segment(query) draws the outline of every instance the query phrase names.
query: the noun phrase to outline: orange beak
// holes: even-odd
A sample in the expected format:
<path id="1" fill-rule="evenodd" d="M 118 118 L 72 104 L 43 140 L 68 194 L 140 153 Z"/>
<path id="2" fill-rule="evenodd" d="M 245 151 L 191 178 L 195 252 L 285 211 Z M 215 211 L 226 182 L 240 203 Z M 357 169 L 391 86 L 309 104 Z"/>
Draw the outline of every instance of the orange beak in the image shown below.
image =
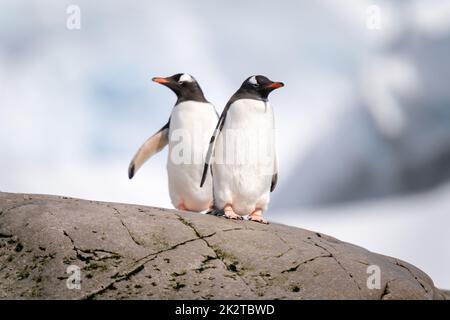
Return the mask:
<path id="1" fill-rule="evenodd" d="M 160 84 L 165 84 L 170 83 L 168 82 L 170 81 L 165 78 L 159 77 L 155 77 L 151 79 L 153 80 L 152 81 L 156 82 Z"/>
<path id="2" fill-rule="evenodd" d="M 285 85 L 281 82 L 275 82 L 271 83 L 271 84 L 266 87 L 269 88 L 275 89 L 283 87 Z"/>

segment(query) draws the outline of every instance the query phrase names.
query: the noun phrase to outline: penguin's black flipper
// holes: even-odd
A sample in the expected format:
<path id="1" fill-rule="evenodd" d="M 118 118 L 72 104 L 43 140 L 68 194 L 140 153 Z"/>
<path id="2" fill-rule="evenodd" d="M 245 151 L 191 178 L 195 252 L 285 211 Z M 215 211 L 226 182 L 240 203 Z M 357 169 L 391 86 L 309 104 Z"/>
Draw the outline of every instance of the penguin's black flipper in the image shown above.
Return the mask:
<path id="1" fill-rule="evenodd" d="M 169 121 L 156 133 L 148 139 L 145 142 L 139 149 L 131 161 L 129 165 L 128 172 L 129 179 L 132 179 L 135 174 L 142 165 L 146 161 L 152 156 L 162 150 L 168 143 L 169 138 L 169 134 L 170 118 Z"/>
<path id="2" fill-rule="evenodd" d="M 277 184 L 278 178 L 278 168 L 277 157 L 275 154 L 274 161 L 274 169 L 271 182 L 270 192 L 273 192 Z"/>
<path id="3" fill-rule="evenodd" d="M 274 175 L 273 173 L 271 184 L 270 192 L 273 192 L 276 186 L 278 178 L 278 174 L 276 172 Z"/>
<path id="4" fill-rule="evenodd" d="M 212 163 L 212 159 L 214 151 L 215 143 L 217 137 L 219 133 L 220 133 L 218 128 L 221 122 L 222 117 L 221 119 L 220 117 L 219 120 L 213 135 L 210 140 L 210 141 L 207 153 L 205 160 L 202 176 L 200 184 L 200 187 L 203 187 L 208 171 Z"/>
<path id="5" fill-rule="evenodd" d="M 230 105 L 230 101 L 225 107 L 219 119 L 214 132 L 210 140 L 210 141 L 206 157 L 204 166 L 201 180 L 200 187 L 203 187 L 204 182 L 205 182 L 208 171 L 208 168 L 211 166 L 214 153 L 215 145 L 217 138 L 221 132 L 225 122 L 227 113 L 229 108 L 231 104 Z"/>

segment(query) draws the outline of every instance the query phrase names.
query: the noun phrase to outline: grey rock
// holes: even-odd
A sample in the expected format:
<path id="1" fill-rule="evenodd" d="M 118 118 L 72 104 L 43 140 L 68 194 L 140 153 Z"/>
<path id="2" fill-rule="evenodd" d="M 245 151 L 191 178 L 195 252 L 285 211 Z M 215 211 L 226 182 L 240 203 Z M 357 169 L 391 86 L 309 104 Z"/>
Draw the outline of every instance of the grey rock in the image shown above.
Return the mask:
<path id="1" fill-rule="evenodd" d="M 434 287 L 433 282 L 424 272 L 403 261 L 370 252 L 362 248 L 319 233 L 278 224 L 264 225 L 248 221 L 233 221 L 220 217 L 127 204 L 107 203 L 53 196 L 0 193 L 0 298 L 6 299 L 242 299 L 446 299 L 444 293 Z M 81 289 L 67 289 L 68 275 L 67 268 L 71 265 L 79 266 L 81 273 Z M 381 285 L 379 289 L 368 289 L 368 265 L 378 265 L 381 271 Z"/>
<path id="2" fill-rule="evenodd" d="M 444 298 L 447 300 L 450 300 L 450 291 L 446 290 L 442 290 L 443 294 L 444 294 Z"/>

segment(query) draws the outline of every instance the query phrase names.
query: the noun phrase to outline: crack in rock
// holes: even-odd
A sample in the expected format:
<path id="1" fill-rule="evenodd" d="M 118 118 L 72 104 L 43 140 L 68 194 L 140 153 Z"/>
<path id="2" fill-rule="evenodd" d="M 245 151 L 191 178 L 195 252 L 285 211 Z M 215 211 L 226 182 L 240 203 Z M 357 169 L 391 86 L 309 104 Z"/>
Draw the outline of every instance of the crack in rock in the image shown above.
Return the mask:
<path id="1" fill-rule="evenodd" d="M 132 240 L 135 244 L 139 246 L 143 246 L 143 244 L 135 238 L 135 237 L 131 231 L 126 225 L 123 221 L 122 219 L 119 219 L 122 225 L 126 230 Z"/>
<path id="2" fill-rule="evenodd" d="M 106 250 L 104 249 L 86 249 L 77 247 L 72 237 L 64 230 L 63 229 L 63 233 L 71 242 L 73 249 L 75 252 L 78 259 L 85 262 L 89 262 L 91 260 L 103 260 L 113 258 L 111 259 L 117 258 L 121 258 L 121 255 L 115 252 Z M 102 253 L 107 254 L 106 256 L 102 256 L 98 253 Z"/>
<path id="3" fill-rule="evenodd" d="M 274 234 L 275 234 L 277 238 L 279 238 L 281 242 L 283 242 L 287 247 L 288 245 L 288 249 L 283 252 L 280 253 L 272 257 L 276 258 L 280 258 L 292 250 L 294 250 L 293 249 L 286 240 L 282 237 L 275 231 L 274 230 Z M 266 257 L 269 258 L 271 257 Z"/>
<path id="4" fill-rule="evenodd" d="M 396 265 L 407 270 L 410 274 L 417 282 L 422 288 L 425 292 L 427 294 L 429 293 L 428 289 L 425 286 L 419 279 L 409 268 L 402 264 L 397 260 L 395 260 L 395 265 Z"/>
<path id="5" fill-rule="evenodd" d="M 11 238 L 14 237 L 10 234 L 0 233 L 0 238 Z"/>
<path id="6" fill-rule="evenodd" d="M 125 280 L 129 280 L 133 276 L 143 270 L 146 264 L 151 261 L 155 259 L 159 254 L 173 250 L 181 246 L 191 242 L 199 240 L 203 240 L 216 234 L 216 232 L 210 234 L 187 240 L 176 244 L 166 249 L 151 253 L 141 258 L 136 260 L 131 263 L 132 267 L 127 271 L 121 273 L 117 273 L 110 278 L 115 279 L 105 286 L 94 291 L 88 294 L 81 299 L 85 300 L 90 300 L 112 288 L 114 284 Z"/>
<path id="7" fill-rule="evenodd" d="M 249 229 L 238 227 L 234 228 L 233 228 L 221 230 L 221 232 L 228 232 L 232 231 L 247 230 L 252 230 L 254 229 Z"/>
<path id="8" fill-rule="evenodd" d="M 286 251 L 282 252 L 279 254 L 274 256 L 274 258 L 280 258 L 292 250 L 294 249 L 291 247 L 289 247 Z"/>
<path id="9" fill-rule="evenodd" d="M 280 240 L 281 241 L 285 244 L 288 245 L 288 242 L 282 237 L 278 234 L 279 233 L 275 231 L 274 233 Z"/>
<path id="10" fill-rule="evenodd" d="M 110 208 L 114 210 L 114 215 L 120 222 L 127 232 L 129 236 L 136 245 L 140 246 L 144 246 L 140 241 L 139 242 L 128 227 L 120 217 L 121 216 L 121 212 L 115 207 L 114 206 L 106 205 L 109 209 Z"/>
<path id="11" fill-rule="evenodd" d="M 384 289 L 380 297 L 380 300 L 385 300 L 386 296 L 390 294 L 391 292 L 389 287 L 391 282 L 395 280 L 390 280 L 388 281 L 387 281 L 384 287 Z"/>
<path id="12" fill-rule="evenodd" d="M 314 246 L 318 247 L 327 252 L 330 256 L 330 258 L 334 259 L 335 261 L 344 272 L 351 278 L 353 282 L 356 286 L 358 290 L 360 296 L 361 298 L 361 288 L 357 281 L 354 279 L 353 274 L 348 271 L 342 264 L 339 260 L 333 253 L 323 246 L 319 244 L 315 241 L 311 239 L 312 242 L 304 241 L 303 242 L 307 243 Z"/>
<path id="13" fill-rule="evenodd" d="M 305 260 L 290 268 L 285 270 L 281 271 L 281 273 L 292 272 L 297 271 L 297 270 L 300 266 L 308 263 L 320 258 L 332 258 L 332 254 L 328 254 L 326 255 L 321 255 L 311 258 L 307 260 Z"/>
<path id="14" fill-rule="evenodd" d="M 121 224 L 126 230 L 130 237 L 134 243 L 140 246 L 143 246 L 143 244 L 135 238 L 135 237 L 131 231 L 120 217 L 118 217 L 118 218 L 121 223 Z M 115 210 L 116 214 L 120 216 L 121 214 L 119 210 L 117 208 L 113 207 L 111 207 Z"/>
<path id="15" fill-rule="evenodd" d="M 210 249 L 214 252 L 215 256 L 215 258 L 222 262 L 226 270 L 236 275 L 242 282 L 252 293 L 256 295 L 256 293 L 250 285 L 236 272 L 236 268 L 234 264 L 232 266 L 227 264 L 224 260 L 218 249 L 213 246 L 203 237 L 201 235 L 198 231 L 193 224 L 190 223 L 181 216 L 177 214 L 178 217 L 180 221 L 181 222 L 185 225 L 191 228 L 197 236 L 197 237 L 201 238 Z"/>

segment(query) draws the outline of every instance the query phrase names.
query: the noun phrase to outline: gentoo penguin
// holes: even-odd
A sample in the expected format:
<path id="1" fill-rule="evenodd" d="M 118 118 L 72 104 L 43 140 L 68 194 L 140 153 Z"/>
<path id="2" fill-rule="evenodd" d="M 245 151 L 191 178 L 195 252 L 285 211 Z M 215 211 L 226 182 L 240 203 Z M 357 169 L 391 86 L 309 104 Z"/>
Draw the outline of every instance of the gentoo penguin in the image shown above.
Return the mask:
<path id="1" fill-rule="evenodd" d="M 248 215 L 248 219 L 257 222 L 268 223 L 261 215 L 267 208 L 270 196 L 277 183 L 277 161 L 274 138 L 274 118 L 272 108 L 268 100 L 269 93 L 276 89 L 285 86 L 280 82 L 273 82 L 264 76 L 256 75 L 246 79 L 238 90 L 229 100 L 220 117 L 213 135 L 211 138 L 200 186 L 207 184 L 208 170 L 212 165 L 214 204 L 213 214 L 222 214 L 231 219 L 242 219 L 242 216 Z"/>
<path id="2" fill-rule="evenodd" d="M 206 153 L 209 139 L 213 133 L 218 116 L 214 106 L 205 99 L 203 92 L 196 80 L 191 75 L 184 73 L 165 78 L 155 76 L 152 80 L 169 88 L 176 94 L 177 100 L 167 123 L 156 133 L 147 140 L 140 148 L 130 163 L 128 172 L 130 180 L 144 162 L 169 144 L 169 152 L 167 166 L 169 191 L 172 203 L 177 210 L 194 211 L 199 212 L 209 209 L 213 204 L 212 179 L 206 179 L 205 188 L 200 188 L 198 184 L 200 180 L 204 157 Z"/>

